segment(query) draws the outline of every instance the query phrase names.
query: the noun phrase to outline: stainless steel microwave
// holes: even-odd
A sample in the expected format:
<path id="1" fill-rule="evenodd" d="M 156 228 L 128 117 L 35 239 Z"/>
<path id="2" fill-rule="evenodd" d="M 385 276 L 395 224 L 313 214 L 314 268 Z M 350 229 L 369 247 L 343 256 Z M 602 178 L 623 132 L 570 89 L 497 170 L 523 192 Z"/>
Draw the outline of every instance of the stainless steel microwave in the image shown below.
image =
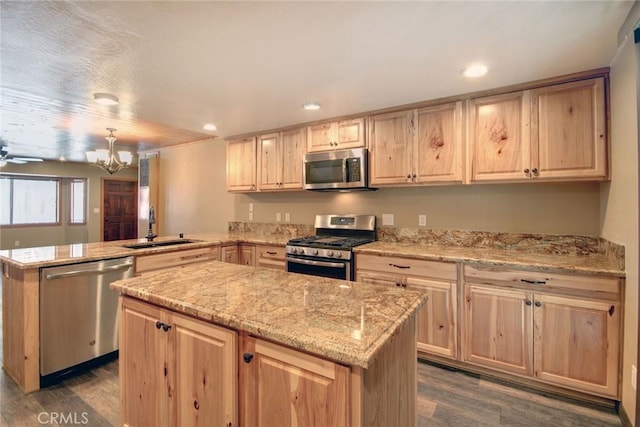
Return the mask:
<path id="1" fill-rule="evenodd" d="M 310 190 L 323 190 L 327 191 L 352 190 L 368 190 L 368 150 L 364 148 L 358 149 L 341 150 L 313 153 L 308 153 L 304 156 L 303 165 L 303 176 L 304 188 Z"/>

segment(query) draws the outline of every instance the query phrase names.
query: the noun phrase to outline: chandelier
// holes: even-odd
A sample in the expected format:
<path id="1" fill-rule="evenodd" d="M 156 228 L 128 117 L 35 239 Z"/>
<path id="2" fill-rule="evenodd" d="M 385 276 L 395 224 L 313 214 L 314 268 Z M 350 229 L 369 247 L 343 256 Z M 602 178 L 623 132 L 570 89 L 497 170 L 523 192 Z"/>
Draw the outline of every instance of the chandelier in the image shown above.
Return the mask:
<path id="1" fill-rule="evenodd" d="M 116 138 L 112 133 L 117 130 L 113 128 L 107 128 L 109 135 L 105 138 L 109 144 L 108 149 L 98 149 L 94 151 L 87 151 L 86 153 L 87 161 L 93 166 L 99 167 L 106 171 L 110 174 L 114 174 L 122 169 L 130 167 L 133 159 L 133 154 L 129 151 L 118 151 L 117 154 L 114 150 L 114 145 Z"/>

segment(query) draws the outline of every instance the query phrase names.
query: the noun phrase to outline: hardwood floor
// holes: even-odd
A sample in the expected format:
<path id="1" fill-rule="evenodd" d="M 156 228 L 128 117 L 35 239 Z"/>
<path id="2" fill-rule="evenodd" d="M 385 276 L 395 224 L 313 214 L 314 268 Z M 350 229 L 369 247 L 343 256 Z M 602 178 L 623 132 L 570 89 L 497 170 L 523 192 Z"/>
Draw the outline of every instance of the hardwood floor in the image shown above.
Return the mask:
<path id="1" fill-rule="evenodd" d="M 450 370 L 424 363 L 418 363 L 418 426 L 495 426 L 499 425 L 520 426 L 621 426 L 621 421 L 615 411 L 567 400 L 548 397 L 485 378 L 479 375 Z M 119 426 L 119 397 L 118 364 L 114 361 L 56 385 L 25 396 L 4 370 L 0 370 L 0 427 L 27 427 L 43 425 Z M 2 359 L 2 317 L 0 311 L 0 363 Z"/>

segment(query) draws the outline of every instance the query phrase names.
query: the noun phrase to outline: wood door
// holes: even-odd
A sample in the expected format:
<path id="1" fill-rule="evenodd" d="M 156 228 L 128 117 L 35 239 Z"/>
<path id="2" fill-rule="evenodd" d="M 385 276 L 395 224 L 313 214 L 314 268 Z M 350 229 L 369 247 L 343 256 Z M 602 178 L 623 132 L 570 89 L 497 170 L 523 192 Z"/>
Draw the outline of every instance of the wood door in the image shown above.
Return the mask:
<path id="1" fill-rule="evenodd" d="M 620 309 L 617 303 L 606 301 L 594 301 L 536 294 L 534 306 L 534 347 L 535 351 L 534 364 L 534 375 L 543 380 L 569 388 L 618 399 L 618 385 Z"/>
<path id="2" fill-rule="evenodd" d="M 520 291 L 509 291 L 496 288 L 488 288 L 472 285 L 465 285 L 465 292 L 464 325 L 463 334 L 464 348 L 463 353 L 464 361 L 488 367 L 529 376 L 532 374 L 533 343 L 532 330 L 532 294 Z"/>
<path id="3" fill-rule="evenodd" d="M 365 147 L 365 118 L 360 119 L 338 121 L 335 125 L 335 133 L 334 148 L 339 149 L 345 149 Z"/>
<path id="4" fill-rule="evenodd" d="M 457 335 L 456 320 L 457 316 L 456 287 L 456 283 L 443 282 L 408 276 L 405 280 L 406 288 L 423 292 L 428 295 L 428 300 L 418 313 L 417 326 L 417 350 L 456 359 L 457 349 Z"/>
<path id="5" fill-rule="evenodd" d="M 138 223 L 137 212 L 137 181 L 110 180 L 106 179 L 103 182 L 103 240 L 107 241 L 133 239 L 137 238 L 137 227 Z"/>
<path id="6" fill-rule="evenodd" d="M 414 110 L 385 114 L 371 117 L 369 126 L 370 132 L 370 181 L 372 185 L 397 184 L 405 184 L 413 182 L 412 149 Z"/>
<path id="7" fill-rule="evenodd" d="M 227 191 L 248 192 L 256 190 L 256 137 L 248 137 L 240 139 L 227 141 Z"/>
<path id="8" fill-rule="evenodd" d="M 302 170 L 303 164 L 303 157 L 307 150 L 306 139 L 306 133 L 304 128 L 281 132 L 282 162 L 282 171 L 281 188 L 286 189 L 302 189 L 303 185 L 303 174 Z"/>
<path id="9" fill-rule="evenodd" d="M 463 182 L 463 152 L 464 148 L 463 129 L 462 102 L 457 102 L 444 105 L 419 109 L 416 114 L 416 125 L 414 150 L 413 157 L 414 171 L 417 175 L 416 182 Z"/>
<path id="10" fill-rule="evenodd" d="M 240 245 L 240 259 L 239 263 L 243 265 L 250 266 L 255 266 L 256 264 L 255 256 L 256 252 L 256 247 L 252 245 Z"/>
<path id="11" fill-rule="evenodd" d="M 310 152 L 334 150 L 335 130 L 335 123 L 326 123 L 310 126 L 307 129 L 307 151 Z"/>
<path id="12" fill-rule="evenodd" d="M 220 260 L 224 262 L 236 264 L 240 263 L 239 262 L 239 254 L 237 245 L 233 245 L 231 246 L 225 246 L 221 247 L 221 256 Z"/>
<path id="13" fill-rule="evenodd" d="M 240 383 L 241 415 L 240 424 L 247 427 L 294 426 L 349 426 L 350 393 L 349 388 L 350 369 L 327 360 L 303 353 L 252 337 L 242 337 L 240 355 Z"/>
<path id="14" fill-rule="evenodd" d="M 531 175 L 530 170 L 530 91 L 524 91 L 488 97 L 473 99 L 468 102 L 469 125 L 470 181 L 520 181 L 529 179 Z"/>
<path id="15" fill-rule="evenodd" d="M 237 367 L 237 333 L 228 329 L 172 313 L 169 322 L 171 328 L 169 332 L 170 342 L 168 382 L 175 398 L 170 407 L 170 425 L 183 427 L 206 426 L 220 426 L 237 425 Z"/>
<path id="16" fill-rule="evenodd" d="M 604 78 L 598 78 L 547 87 L 532 91 L 532 165 L 535 177 L 544 178 L 566 179 L 605 178 L 607 172 L 606 125 L 606 115 Z"/>
<path id="17" fill-rule="evenodd" d="M 166 367 L 167 335 L 161 328 L 156 328 L 156 323 L 166 321 L 165 312 L 156 307 L 121 297 L 121 308 L 119 344 L 119 368 L 121 412 L 121 424 L 132 427 L 147 426 L 162 426 L 167 425 L 169 400 L 170 391 L 166 380 L 165 371 Z"/>
<path id="18" fill-rule="evenodd" d="M 258 178 L 258 190 L 275 190 L 280 189 L 282 178 L 282 150 L 280 136 L 279 132 L 271 134 L 263 135 L 258 137 Z"/>

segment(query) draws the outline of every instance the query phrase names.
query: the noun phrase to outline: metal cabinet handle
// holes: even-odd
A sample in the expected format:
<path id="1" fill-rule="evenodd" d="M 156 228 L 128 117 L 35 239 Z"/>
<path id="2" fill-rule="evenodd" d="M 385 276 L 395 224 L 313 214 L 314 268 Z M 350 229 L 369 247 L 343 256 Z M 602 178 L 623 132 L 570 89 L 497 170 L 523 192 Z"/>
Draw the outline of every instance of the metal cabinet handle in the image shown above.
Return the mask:
<path id="1" fill-rule="evenodd" d="M 543 304 L 539 301 L 536 301 L 535 304 L 536 307 L 541 307 L 542 305 Z"/>
<path id="2" fill-rule="evenodd" d="M 407 177 L 407 179 L 411 179 L 411 174 L 408 174 Z"/>
<path id="3" fill-rule="evenodd" d="M 408 266 L 404 266 L 391 263 L 387 264 L 392 267 L 398 268 L 401 269 L 409 269 L 412 267 Z"/>
<path id="4" fill-rule="evenodd" d="M 401 283 L 398 282 L 394 284 L 397 286 L 398 287 L 402 286 L 401 285 Z"/>
<path id="5" fill-rule="evenodd" d="M 162 323 L 164 324 L 162 324 L 162 329 L 166 332 L 168 332 L 169 328 L 170 330 L 172 326 L 167 324 Z"/>
<path id="6" fill-rule="evenodd" d="M 266 251 L 267 254 L 272 255 L 276 255 L 277 253 L 278 252 Z"/>
<path id="7" fill-rule="evenodd" d="M 531 306 L 532 305 L 532 301 L 530 300 L 526 300 L 525 303 L 527 306 Z"/>
<path id="8" fill-rule="evenodd" d="M 521 282 L 529 284 L 537 285 L 541 285 L 546 284 L 546 281 L 534 280 L 520 279 Z"/>
<path id="9" fill-rule="evenodd" d="M 163 323 L 159 321 L 156 321 L 155 325 L 157 329 L 160 329 L 163 325 Z"/>
<path id="10" fill-rule="evenodd" d="M 244 353 L 243 355 L 243 359 L 245 363 L 249 363 L 251 362 L 253 358 L 253 354 L 251 353 Z"/>
<path id="11" fill-rule="evenodd" d="M 539 173 L 538 169 L 537 168 L 533 168 L 532 171 L 533 174 L 538 175 Z"/>

